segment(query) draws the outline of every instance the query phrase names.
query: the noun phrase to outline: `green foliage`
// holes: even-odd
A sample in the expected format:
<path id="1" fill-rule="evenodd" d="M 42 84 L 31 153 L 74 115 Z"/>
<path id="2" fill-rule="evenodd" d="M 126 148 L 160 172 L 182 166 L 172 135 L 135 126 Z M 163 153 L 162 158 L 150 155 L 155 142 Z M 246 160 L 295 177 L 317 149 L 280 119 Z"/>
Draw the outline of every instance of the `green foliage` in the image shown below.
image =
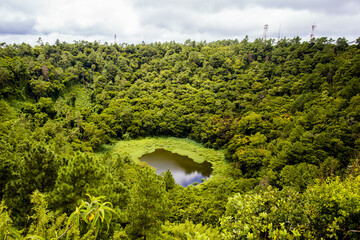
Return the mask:
<path id="1" fill-rule="evenodd" d="M 111 202 L 102 202 L 103 197 L 93 197 L 88 195 L 90 202 L 82 201 L 81 205 L 70 215 L 68 219 L 65 215 L 60 216 L 51 212 L 47 208 L 47 202 L 45 199 L 45 195 L 36 190 L 32 195 L 32 199 L 31 201 L 34 205 L 33 209 L 35 213 L 30 218 L 34 220 L 32 223 L 28 232 L 24 238 L 21 232 L 12 227 L 12 221 L 2 201 L 0 207 L 0 239 L 34 239 L 38 240 L 47 239 L 61 239 L 66 236 L 66 239 L 96 239 L 106 224 L 106 234 L 109 230 L 113 214 L 117 215 L 117 213 L 113 210 Z"/>
<path id="2" fill-rule="evenodd" d="M 360 214 L 360 192 L 355 190 L 360 188 L 360 176 L 354 177 L 350 176 L 346 180 L 342 181 L 338 177 L 325 183 L 316 185 L 308 189 L 304 194 L 305 206 L 305 212 L 310 230 L 315 238 L 323 237 L 337 239 L 347 238 L 354 239 L 358 238 L 358 233 L 354 233 L 349 230 L 359 230 Z"/>
<path id="3" fill-rule="evenodd" d="M 27 65 L 21 57 L 17 56 L 2 56 L 0 59 L 0 82 L 1 88 L 0 93 L 0 97 L 12 98 L 17 96 L 21 98 L 24 96 L 22 90 L 27 84 L 28 72 Z"/>
<path id="4" fill-rule="evenodd" d="M 158 236 L 154 237 L 155 240 L 160 238 L 166 240 L 181 240 L 185 239 L 190 240 L 212 240 L 221 239 L 221 236 L 218 230 L 208 226 L 204 226 L 201 224 L 195 224 L 190 221 L 185 221 L 185 223 L 176 224 L 167 222 L 163 225 L 161 231 L 159 231 Z M 148 238 L 151 239 L 153 238 Z"/>
<path id="5" fill-rule="evenodd" d="M 129 235 L 134 237 L 146 237 L 154 234 L 161 224 L 166 218 L 169 208 L 169 204 L 167 200 L 168 195 L 166 191 L 164 182 L 162 180 L 152 169 L 146 167 L 139 170 L 137 174 L 137 181 L 134 185 L 131 194 L 132 200 L 129 206 L 128 215 L 129 222 L 128 229 Z"/>
<path id="6" fill-rule="evenodd" d="M 87 195 L 89 198 L 89 202 L 83 201 L 69 217 L 67 224 L 69 229 L 75 225 L 80 228 L 83 233 L 85 228 L 88 232 L 90 229 L 94 231 L 95 237 L 100 233 L 105 224 L 108 232 L 113 213 L 117 213 L 113 210 L 111 202 L 103 202 L 102 199 L 106 197 L 94 197 Z"/>
<path id="7" fill-rule="evenodd" d="M 21 237 L 20 232 L 15 229 L 12 225 L 12 221 L 6 209 L 7 209 L 4 204 L 4 202 L 1 202 L 0 207 L 0 239 L 20 239 Z"/>
<path id="8" fill-rule="evenodd" d="M 267 189 L 261 190 L 257 193 L 237 194 L 230 199 L 226 207 L 226 211 L 225 215 L 221 220 L 221 224 L 225 239 L 240 239 L 244 238 L 251 239 L 272 239 L 276 238 L 285 239 L 296 239 L 300 237 L 299 229 L 295 227 L 302 221 L 301 217 L 305 214 L 302 213 L 303 209 L 298 206 L 300 197 L 298 193 L 294 191 L 285 191 L 281 192 L 270 187 Z"/>
<path id="9" fill-rule="evenodd" d="M 4 189 L 4 197 L 8 206 L 15 212 L 15 221 L 24 221 L 23 216 L 30 213 L 31 208 L 30 199 L 31 194 L 36 190 L 44 192 L 50 191 L 54 188 L 57 175 L 58 162 L 53 152 L 45 147 L 35 142 L 33 145 L 29 146 L 25 153 L 20 154 L 20 158 L 15 158 L 13 163 L 11 176 Z"/>
<path id="10" fill-rule="evenodd" d="M 230 140 L 228 148 L 227 157 L 235 160 L 238 164 L 240 169 L 246 177 L 256 176 L 255 173 L 262 167 L 264 162 L 271 156 L 271 152 L 265 149 L 264 146 L 267 140 L 266 136 L 258 132 L 256 134 L 248 136 L 244 135 L 236 135 Z"/>
<path id="11" fill-rule="evenodd" d="M 290 186 L 294 187 L 299 190 L 303 191 L 308 187 L 306 186 L 312 185 L 319 176 L 319 172 L 318 168 L 314 165 L 305 163 L 301 163 L 299 164 L 294 166 L 292 165 L 288 165 L 284 167 L 280 174 L 281 178 L 281 185 L 284 186 Z"/>
<path id="12" fill-rule="evenodd" d="M 167 171 L 162 174 L 163 178 L 164 178 L 165 186 L 166 191 L 168 191 L 174 188 L 176 183 L 175 182 L 174 178 L 173 178 L 172 174 L 169 169 Z"/>
<path id="13" fill-rule="evenodd" d="M 0 100 L 0 136 L 6 135 L 8 134 L 10 129 L 13 122 L 14 114 L 13 110 L 9 105 L 8 103 L 3 100 Z"/>
<path id="14" fill-rule="evenodd" d="M 330 179 L 325 183 L 318 183 L 310 187 L 302 194 L 290 189 L 285 189 L 281 191 L 271 188 L 252 193 L 242 194 L 237 194 L 230 199 L 226 207 L 226 211 L 225 215 L 221 220 L 221 225 L 225 239 L 236 239 L 241 238 L 260 239 L 271 239 L 275 238 L 288 239 L 318 239 L 322 238 L 331 239 L 341 239 L 345 238 L 356 239 L 359 226 L 359 210 L 360 196 L 358 192 L 353 189 L 359 189 L 360 177 L 350 176 L 342 182 L 338 177 L 332 180 Z"/>
<path id="15" fill-rule="evenodd" d="M 45 200 L 45 196 L 42 194 L 37 190 L 32 194 L 31 199 L 31 203 L 34 204 L 33 210 L 35 211 L 35 215 L 33 217 L 37 225 L 32 227 L 35 229 L 30 229 L 29 232 L 34 232 L 35 235 L 41 236 L 45 236 L 46 229 L 46 225 L 49 221 L 49 217 L 47 213 L 47 203 Z"/>
<path id="16" fill-rule="evenodd" d="M 127 175 L 133 170 L 130 161 L 125 155 L 124 157 L 118 156 L 112 157 L 110 154 L 106 153 L 103 158 L 103 164 L 105 165 L 105 169 L 106 173 L 104 177 L 101 181 L 105 183 L 112 183 L 110 184 L 105 184 L 101 188 L 101 192 L 106 195 L 108 200 L 114 204 L 116 204 L 116 209 L 123 209 L 127 206 L 130 201 L 130 193 L 129 189 L 130 187 L 127 183 L 128 181 L 132 181 L 132 176 Z"/>
<path id="17" fill-rule="evenodd" d="M 8 183 L 9 184 L 14 178 L 14 170 L 16 169 L 16 165 L 13 153 L 12 152 L 12 148 L 10 144 L 8 142 L 1 139 L 0 142 L 0 173 L 1 179 L 0 183 L 1 195 L 1 199 L 5 193 L 6 194 L 5 190 Z"/>
<path id="18" fill-rule="evenodd" d="M 104 166 L 99 163 L 97 159 L 87 154 L 78 153 L 73 156 L 69 156 L 68 160 L 64 158 L 62 166 L 58 169 L 58 175 L 52 194 L 53 199 L 53 203 L 59 208 L 61 208 L 67 212 L 75 207 L 81 199 L 85 197 L 85 193 L 95 194 L 98 190 L 101 185 L 101 181 L 105 176 Z"/>
<path id="19" fill-rule="evenodd" d="M 137 162 L 139 158 L 147 153 L 153 152 L 157 149 L 161 148 L 172 152 L 180 155 L 187 156 L 192 159 L 200 163 L 206 161 L 208 161 L 214 164 L 218 163 L 221 164 L 224 159 L 222 152 L 209 148 L 205 148 L 200 144 L 195 141 L 188 139 L 182 139 L 171 137 L 157 137 L 155 138 L 151 138 L 137 139 L 125 141 L 120 141 L 113 145 L 110 151 L 111 154 L 118 154 L 121 156 L 128 155 L 131 160 Z"/>
<path id="20" fill-rule="evenodd" d="M 32 221 L 25 238 L 28 239 L 56 239 L 60 236 L 61 232 L 65 231 L 66 225 L 66 221 L 67 217 L 66 214 L 60 214 L 52 212 L 48 208 L 47 195 L 43 194 L 36 190 L 31 196 L 31 202 L 33 205 L 33 215 L 29 216 Z"/>
<path id="21" fill-rule="evenodd" d="M 30 82 L 31 87 L 34 94 L 39 97 L 46 96 L 51 93 L 52 89 L 51 88 L 51 83 L 43 80 L 43 77 L 38 78 L 40 79 L 32 79 Z"/>
<path id="22" fill-rule="evenodd" d="M 57 41 L 54 45 L 44 44 L 40 38 L 36 47 L 26 44 L 0 45 L 0 196 L 11 211 L 15 227 L 24 228 L 23 235 L 29 233 L 27 238 L 54 238 L 65 231 L 67 216 L 85 197 L 85 192 L 94 196 L 106 195 L 121 217 L 112 222 L 108 233 L 100 232 L 98 225 L 89 228 L 85 220 L 81 220 L 81 228 L 70 228 L 68 238 L 116 238 L 157 237 L 160 231 L 163 236 L 193 239 L 216 239 L 216 228 L 221 218 L 224 237 L 301 239 L 314 238 L 357 238 L 356 233 L 349 230 L 358 230 L 358 196 L 345 185 L 357 188 L 358 161 L 360 148 L 360 87 L 359 83 L 360 55 L 359 41 L 352 45 L 344 37 L 334 41 L 325 37 L 306 42 L 299 38 L 275 40 L 256 39 L 251 43 L 247 37 L 242 40 L 224 40 L 208 43 L 188 40 L 184 43 L 114 44 L 80 41 L 69 43 Z M 141 169 L 138 158 L 158 148 L 162 148 L 191 158 L 198 162 L 210 161 L 214 168 L 213 177 L 200 185 L 183 188 L 175 184 L 169 172 L 162 177 L 148 170 Z M 108 148 L 112 149 L 103 155 L 93 153 Z M 251 192 L 258 185 L 271 188 Z M 182 229 L 189 234 L 185 237 L 177 229 Z M 10 220 L 4 220 L 6 226 L 12 226 Z M 334 179 L 324 183 L 329 176 Z M 240 205 L 247 207 L 238 211 Z M 91 205 L 92 199 L 83 209 Z M 164 227 L 159 226 L 168 220 Z M 31 208 L 30 201 L 36 206 Z"/>

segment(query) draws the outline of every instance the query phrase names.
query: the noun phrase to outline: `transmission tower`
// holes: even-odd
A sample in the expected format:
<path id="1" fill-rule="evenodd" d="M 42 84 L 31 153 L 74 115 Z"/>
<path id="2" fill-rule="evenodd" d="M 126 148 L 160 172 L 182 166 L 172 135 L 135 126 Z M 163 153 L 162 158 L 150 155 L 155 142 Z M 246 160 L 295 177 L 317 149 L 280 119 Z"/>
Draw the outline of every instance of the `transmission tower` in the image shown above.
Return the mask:
<path id="1" fill-rule="evenodd" d="M 269 25 L 267 24 L 265 24 L 264 27 L 263 39 L 266 40 L 267 38 L 267 34 Z"/>
<path id="2" fill-rule="evenodd" d="M 314 31 L 317 26 L 316 24 L 315 26 L 315 22 L 312 26 L 312 32 L 310 36 L 310 39 L 311 41 L 314 37 Z"/>

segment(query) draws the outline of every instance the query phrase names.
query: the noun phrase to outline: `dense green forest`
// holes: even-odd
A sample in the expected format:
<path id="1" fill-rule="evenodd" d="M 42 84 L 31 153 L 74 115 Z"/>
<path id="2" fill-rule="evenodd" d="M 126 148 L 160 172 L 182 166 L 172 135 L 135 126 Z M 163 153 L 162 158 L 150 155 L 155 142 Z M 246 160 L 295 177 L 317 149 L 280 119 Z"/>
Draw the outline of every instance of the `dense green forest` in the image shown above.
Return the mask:
<path id="1" fill-rule="evenodd" d="M 39 40 L 37 45 L 21 44 L 0 44 L 0 198 L 0 239 L 239 239 L 360 239 L 360 38 L 352 45 L 345 39 L 317 38 L 307 42 L 298 38 L 271 40 L 225 40 L 207 43 L 188 40 L 184 43 L 119 44 L 79 41 L 69 43 L 57 41 L 52 45 Z M 137 164 L 128 156 L 103 153 L 103 144 L 111 145 L 117 141 L 158 136 L 188 138 L 225 153 L 227 166 L 215 180 L 184 188 L 175 184 L 170 171 L 160 176 L 147 166 Z"/>

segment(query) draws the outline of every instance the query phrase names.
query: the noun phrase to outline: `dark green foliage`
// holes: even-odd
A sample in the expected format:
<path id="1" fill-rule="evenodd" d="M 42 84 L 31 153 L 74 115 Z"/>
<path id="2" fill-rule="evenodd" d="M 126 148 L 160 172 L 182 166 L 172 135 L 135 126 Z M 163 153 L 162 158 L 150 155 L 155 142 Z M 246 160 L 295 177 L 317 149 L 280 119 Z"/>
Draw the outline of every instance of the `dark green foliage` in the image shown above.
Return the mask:
<path id="1" fill-rule="evenodd" d="M 314 165 L 305 163 L 301 163 L 297 165 L 288 165 L 284 167 L 280 174 L 281 178 L 281 185 L 284 186 L 291 186 L 303 191 L 308 186 L 314 184 L 315 179 L 317 179 L 320 175 L 318 167 Z"/>
<path id="2" fill-rule="evenodd" d="M 10 181 L 6 182 L 4 189 L 4 197 L 7 201 L 7 205 L 13 209 L 15 213 L 19 214 L 23 217 L 30 212 L 30 195 L 36 190 L 47 192 L 53 190 L 54 188 L 57 177 L 58 163 L 56 157 L 52 151 L 41 145 L 34 143 L 21 157 L 14 159 L 14 164 L 12 174 Z M 17 218 L 16 221 L 20 221 Z"/>
<path id="3" fill-rule="evenodd" d="M 58 170 L 58 175 L 55 186 L 52 193 L 54 205 L 58 208 L 62 208 L 67 212 L 75 208 L 75 206 L 79 203 L 80 199 L 83 199 L 87 193 L 92 194 L 98 192 L 101 185 L 101 180 L 105 177 L 105 173 L 104 166 L 99 163 L 97 159 L 87 154 L 78 153 L 66 159 L 62 159 L 62 166 Z"/>
<path id="4" fill-rule="evenodd" d="M 151 236 L 155 233 L 161 222 L 165 220 L 168 213 L 168 202 L 167 198 L 168 196 L 166 191 L 164 182 L 161 181 L 154 171 L 148 168 L 145 168 L 138 171 L 137 176 L 137 181 L 134 185 L 131 194 L 132 200 L 129 206 L 128 217 L 130 223 L 128 227 L 129 235 L 134 238 Z"/>
<path id="5" fill-rule="evenodd" d="M 3 196 L 6 192 L 6 188 L 7 184 L 14 179 L 14 174 L 16 163 L 15 164 L 15 159 L 13 155 L 11 146 L 5 141 L 1 139 L 0 142 L 0 164 L 1 162 L 0 169 L 0 176 L 1 182 L 0 180 L 1 194 L 1 198 L 3 198 Z"/>

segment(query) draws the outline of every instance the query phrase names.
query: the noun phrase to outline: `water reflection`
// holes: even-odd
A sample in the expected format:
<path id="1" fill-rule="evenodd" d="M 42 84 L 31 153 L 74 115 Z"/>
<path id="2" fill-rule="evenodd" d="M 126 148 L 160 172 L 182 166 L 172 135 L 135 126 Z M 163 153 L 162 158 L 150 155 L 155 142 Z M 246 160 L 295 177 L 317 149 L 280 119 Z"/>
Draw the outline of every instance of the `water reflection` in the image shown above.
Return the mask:
<path id="1" fill-rule="evenodd" d="M 162 149 L 156 149 L 154 152 L 144 155 L 139 159 L 146 162 L 153 167 L 156 168 L 156 173 L 160 174 L 168 169 L 170 170 L 176 182 L 182 186 L 185 187 L 196 182 L 201 183 L 202 179 L 210 177 L 212 170 L 210 162 L 198 163 L 194 162 L 190 157 L 184 156 Z"/>

